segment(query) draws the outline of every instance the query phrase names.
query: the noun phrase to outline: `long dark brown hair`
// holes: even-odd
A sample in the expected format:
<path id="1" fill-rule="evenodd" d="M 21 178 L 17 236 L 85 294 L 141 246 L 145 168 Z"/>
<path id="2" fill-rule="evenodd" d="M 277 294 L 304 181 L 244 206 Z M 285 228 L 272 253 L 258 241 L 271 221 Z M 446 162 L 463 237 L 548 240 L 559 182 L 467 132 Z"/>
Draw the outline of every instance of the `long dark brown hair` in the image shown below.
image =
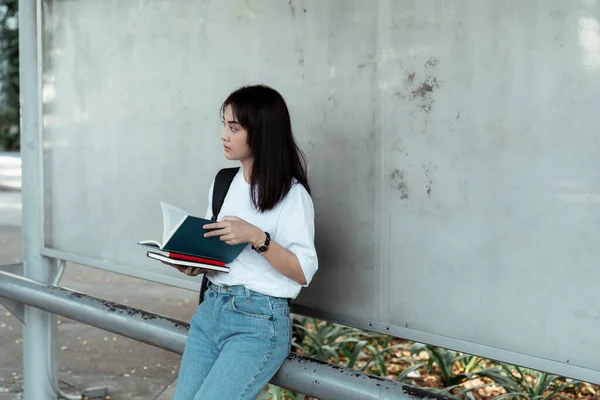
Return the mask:
<path id="1" fill-rule="evenodd" d="M 250 177 L 251 191 L 253 202 L 256 208 L 262 212 L 273 209 L 290 191 L 294 177 L 310 193 L 306 169 L 306 158 L 295 142 L 292 131 L 290 115 L 284 99 L 278 92 L 271 88 L 263 85 L 256 85 L 243 87 L 230 94 L 221 107 L 221 114 L 223 118 L 225 107 L 231 106 L 234 117 L 248 133 L 248 142 L 253 158 L 253 165 Z"/>

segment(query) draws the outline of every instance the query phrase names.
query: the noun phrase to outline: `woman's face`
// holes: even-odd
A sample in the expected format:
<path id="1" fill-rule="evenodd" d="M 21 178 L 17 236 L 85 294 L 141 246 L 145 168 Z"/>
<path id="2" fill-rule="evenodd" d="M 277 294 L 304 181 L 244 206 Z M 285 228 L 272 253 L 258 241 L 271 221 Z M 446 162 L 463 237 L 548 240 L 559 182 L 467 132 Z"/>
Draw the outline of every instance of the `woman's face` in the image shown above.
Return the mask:
<path id="1" fill-rule="evenodd" d="M 252 154 L 247 140 L 248 134 L 246 130 L 238 123 L 233 114 L 232 107 L 228 104 L 224 110 L 224 128 L 221 137 L 224 147 L 225 157 L 229 160 L 233 160 L 246 161 L 252 158 Z"/>

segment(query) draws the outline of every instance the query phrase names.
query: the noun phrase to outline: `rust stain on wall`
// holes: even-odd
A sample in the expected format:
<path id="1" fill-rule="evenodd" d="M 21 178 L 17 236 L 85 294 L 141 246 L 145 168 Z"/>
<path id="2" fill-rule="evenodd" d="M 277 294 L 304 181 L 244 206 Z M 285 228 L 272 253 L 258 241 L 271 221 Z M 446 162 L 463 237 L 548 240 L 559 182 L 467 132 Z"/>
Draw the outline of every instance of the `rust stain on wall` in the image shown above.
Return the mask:
<path id="1" fill-rule="evenodd" d="M 420 107 L 423 111 L 428 112 L 432 110 L 434 103 L 434 99 L 432 95 L 435 89 L 439 89 L 439 84 L 436 77 L 429 76 L 425 81 L 423 81 L 419 87 L 411 92 L 413 100 L 420 99 Z"/>
<path id="2" fill-rule="evenodd" d="M 399 170 L 400 169 L 395 169 L 392 173 L 390 177 L 391 185 L 392 188 L 400 191 L 400 199 L 408 199 L 408 188 L 404 180 L 403 171 Z"/>

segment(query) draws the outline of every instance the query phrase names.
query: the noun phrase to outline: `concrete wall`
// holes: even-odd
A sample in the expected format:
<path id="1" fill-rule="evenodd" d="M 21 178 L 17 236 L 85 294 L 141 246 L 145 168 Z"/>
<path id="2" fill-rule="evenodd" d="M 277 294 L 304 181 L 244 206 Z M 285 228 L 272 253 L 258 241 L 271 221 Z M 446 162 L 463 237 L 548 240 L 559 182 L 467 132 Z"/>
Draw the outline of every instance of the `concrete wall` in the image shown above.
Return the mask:
<path id="1" fill-rule="evenodd" d="M 594 0 L 529 2 L 481 0 L 433 1 L 261 1 L 59 0 L 46 2 L 44 53 L 46 111 L 44 115 L 46 252 L 97 266 L 188 288 L 197 288 L 195 283 L 146 259 L 136 240 L 161 237 L 160 201 L 168 201 L 196 214 L 205 214 L 208 188 L 217 169 L 227 165 L 220 149 L 219 106 L 228 93 L 243 84 L 262 82 L 280 90 L 290 105 L 295 132 L 308 157 L 317 212 L 318 248 L 322 267 L 310 288 L 303 292 L 299 303 L 308 313 L 353 325 L 599 382 L 600 360 L 589 350 L 600 348 L 599 270 L 600 198 L 600 122 L 598 91 L 600 84 L 600 8 Z"/>

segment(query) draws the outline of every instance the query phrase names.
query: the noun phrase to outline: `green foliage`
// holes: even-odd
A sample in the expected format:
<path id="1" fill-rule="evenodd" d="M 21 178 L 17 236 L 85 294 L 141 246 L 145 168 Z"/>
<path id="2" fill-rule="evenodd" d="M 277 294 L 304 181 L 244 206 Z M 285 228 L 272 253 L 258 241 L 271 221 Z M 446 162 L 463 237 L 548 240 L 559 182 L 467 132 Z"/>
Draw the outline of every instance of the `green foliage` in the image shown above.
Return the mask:
<path id="1" fill-rule="evenodd" d="M 424 351 L 429 355 L 426 365 L 430 371 L 440 376 L 444 387 L 455 386 L 469 379 L 468 373 L 455 373 L 455 364 L 470 357 L 456 352 L 436 347 L 418 343 L 416 343 L 411 349 L 411 354 L 417 356 Z"/>
<path id="2" fill-rule="evenodd" d="M 298 322 L 294 324 L 294 336 L 293 347 L 300 353 L 324 361 L 363 371 L 380 376 L 388 376 L 388 360 L 392 351 L 400 349 L 410 349 L 405 345 L 401 344 L 391 345 L 392 337 L 384 335 L 370 333 L 353 328 L 315 319 L 300 318 Z M 405 358 L 406 361 L 412 362 L 412 358 Z"/>
<path id="3" fill-rule="evenodd" d="M 0 148 L 7 150 L 18 150 L 20 141 L 19 124 L 19 50 L 17 16 L 18 14 L 18 0 L 0 0 Z"/>
<path id="4" fill-rule="evenodd" d="M 566 399 L 566 390 L 575 395 L 584 389 L 594 394 L 594 388 L 588 384 L 575 381 L 571 382 L 555 375 L 490 361 L 483 358 L 424 344 L 417 343 L 410 345 L 400 342 L 389 336 L 371 333 L 340 325 L 315 319 L 295 316 L 293 343 L 294 350 L 310 357 L 385 377 L 396 376 L 398 381 L 414 385 L 417 383 L 410 378 L 415 371 L 438 375 L 444 388 L 429 388 L 430 391 L 461 399 L 476 400 L 475 391 L 490 386 L 502 388 L 507 392 L 494 398 L 496 399 L 535 400 Z M 306 396 L 270 384 L 268 390 L 261 396 L 261 400 L 306 400 Z M 399 354 L 399 350 L 410 350 L 410 357 Z M 408 366 L 398 373 L 398 362 Z M 473 379 L 478 379 L 479 385 L 466 384 Z M 395 373 L 389 373 L 392 363 L 396 364 Z"/>
<path id="5" fill-rule="evenodd" d="M 482 377 L 487 377 L 506 390 L 508 392 L 496 399 L 519 399 L 548 400 L 556 398 L 568 398 L 559 394 L 566 388 L 580 384 L 579 382 L 567 382 L 563 383 L 561 378 L 557 376 L 542 372 L 518 367 L 501 363 L 496 367 L 490 368 L 474 372 L 473 374 Z"/>
<path id="6" fill-rule="evenodd" d="M 367 343 L 366 338 L 372 335 L 354 328 L 347 327 L 312 318 L 295 316 L 295 321 L 293 325 L 293 338 L 292 347 L 296 352 L 319 360 L 347 366 L 353 368 Z M 304 400 L 304 395 L 292 392 L 270 384 L 266 399 L 277 400 L 281 399 Z"/>
<path id="7" fill-rule="evenodd" d="M 401 349 L 407 350 L 411 349 L 407 345 L 401 344 L 391 345 L 391 338 L 382 334 L 382 338 L 375 338 L 373 342 L 384 342 L 377 345 L 372 344 L 368 346 L 370 353 L 370 358 L 360 369 L 360 370 L 379 376 L 388 376 L 388 366 L 390 355 L 393 351 Z M 397 360 L 407 361 L 412 364 L 413 363 L 413 359 L 409 357 L 402 357 Z M 412 371 L 419 368 L 412 366 Z M 406 374 L 410 373 L 410 371 Z"/>
<path id="8" fill-rule="evenodd" d="M 348 366 L 352 368 L 355 364 L 362 350 L 367 343 L 366 339 L 374 335 L 356 329 L 315 319 L 299 318 L 299 322 L 294 324 L 294 339 L 292 345 L 298 352 L 320 360 Z M 341 357 L 344 357 L 347 361 L 341 363 Z"/>
<path id="9" fill-rule="evenodd" d="M 268 391 L 261 394 L 258 398 L 258 400 L 304 400 L 307 398 L 304 395 L 295 393 L 287 389 L 281 388 L 275 385 L 268 384 Z"/>

